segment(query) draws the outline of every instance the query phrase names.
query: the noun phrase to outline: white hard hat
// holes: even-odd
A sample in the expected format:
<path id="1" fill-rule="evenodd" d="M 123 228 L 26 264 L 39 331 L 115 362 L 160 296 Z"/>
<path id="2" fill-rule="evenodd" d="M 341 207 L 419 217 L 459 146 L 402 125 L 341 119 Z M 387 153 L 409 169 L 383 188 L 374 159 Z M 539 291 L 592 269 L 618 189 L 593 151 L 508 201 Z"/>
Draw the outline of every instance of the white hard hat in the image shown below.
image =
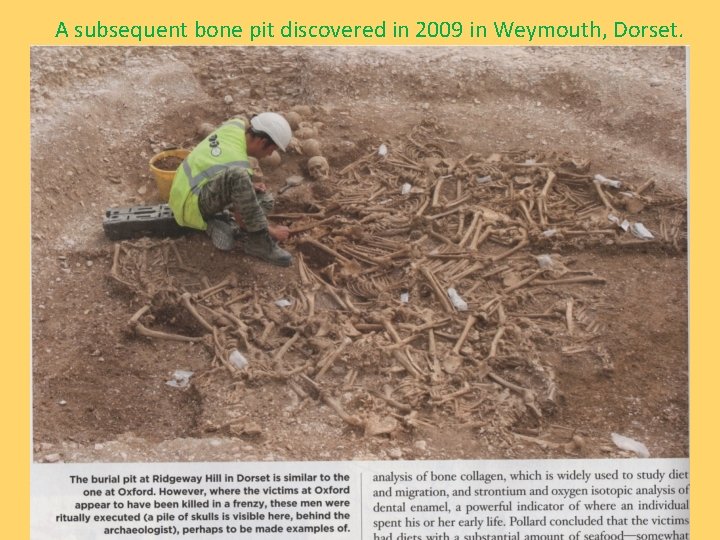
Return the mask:
<path id="1" fill-rule="evenodd" d="M 266 133 L 281 150 L 285 151 L 292 137 L 292 131 L 290 126 L 286 119 L 281 114 L 270 112 L 263 112 L 253 117 L 250 122 L 251 126 L 256 130 Z"/>

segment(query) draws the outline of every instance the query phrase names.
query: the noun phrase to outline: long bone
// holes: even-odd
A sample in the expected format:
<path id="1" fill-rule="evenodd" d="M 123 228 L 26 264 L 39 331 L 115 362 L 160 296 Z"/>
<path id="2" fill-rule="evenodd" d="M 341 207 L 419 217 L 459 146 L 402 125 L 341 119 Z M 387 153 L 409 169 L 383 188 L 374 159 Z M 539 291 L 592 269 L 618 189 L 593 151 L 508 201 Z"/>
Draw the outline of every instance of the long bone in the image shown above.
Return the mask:
<path id="1" fill-rule="evenodd" d="M 535 403 L 536 401 L 536 396 L 533 391 L 510 382 L 504 379 L 498 375 L 490 371 L 487 376 L 494 381 L 503 386 L 521 395 L 525 404 L 538 418 L 543 417 L 539 409 Z"/>
<path id="2" fill-rule="evenodd" d="M 547 199 L 549 191 L 557 175 L 553 171 L 547 170 L 547 180 L 540 194 L 537 199 L 538 212 L 540 217 L 540 223 L 541 227 L 546 228 L 548 224 L 547 217 Z"/>
<path id="3" fill-rule="evenodd" d="M 571 297 L 567 302 L 566 307 L 566 322 L 568 329 L 568 334 L 572 336 L 574 332 L 574 322 L 573 311 L 574 301 Z"/>
<path id="4" fill-rule="evenodd" d="M 467 337 L 472 326 L 477 322 L 477 318 L 474 314 L 470 314 L 467 319 L 464 327 L 459 338 L 456 343 L 452 350 L 454 354 L 458 355 Z"/>
<path id="5" fill-rule="evenodd" d="M 318 362 L 317 366 L 318 370 L 314 377 L 315 381 L 318 381 L 333 365 L 336 360 L 340 357 L 343 352 L 353 341 L 348 337 L 344 336 L 341 341 L 340 345 L 325 356 Z"/>
<path id="6" fill-rule="evenodd" d="M 186 308 L 193 316 L 204 328 L 210 332 L 213 332 L 214 327 L 208 323 L 205 319 L 197 310 L 191 303 L 191 293 L 186 292 L 181 295 L 181 300 L 183 304 Z"/>
<path id="7" fill-rule="evenodd" d="M 444 182 L 444 178 L 440 177 L 437 181 L 434 187 L 431 206 L 434 208 L 440 206 L 439 199 L 441 190 Z"/>
<path id="8" fill-rule="evenodd" d="M 614 212 L 618 211 L 613 207 L 603 189 L 599 181 L 597 180 L 593 180 L 593 184 L 598 194 L 604 205 L 608 210 Z"/>
<path id="9" fill-rule="evenodd" d="M 217 284 L 213 286 L 207 288 L 194 294 L 195 299 L 198 301 L 205 299 L 213 295 L 222 290 L 228 286 L 237 287 L 238 281 L 236 274 L 230 274 L 223 280 Z"/>
<path id="10" fill-rule="evenodd" d="M 477 250 L 480 245 L 490 236 L 493 231 L 492 227 L 487 227 L 483 232 L 482 229 L 483 224 L 479 223 L 474 234 L 472 239 L 468 247 L 472 250 Z"/>
<path id="11" fill-rule="evenodd" d="M 302 245 L 306 244 L 315 247 L 339 260 L 348 265 L 351 261 L 339 253 L 335 250 L 311 238 L 306 238 L 299 239 L 298 243 Z"/>
<path id="12" fill-rule="evenodd" d="M 477 228 L 482 226 L 481 218 L 483 214 L 481 210 L 478 210 L 474 212 L 472 221 L 465 234 L 458 244 L 460 247 L 464 247 L 467 242 L 473 237 Z"/>
<path id="13" fill-rule="evenodd" d="M 431 271 L 424 267 L 420 268 L 422 274 L 423 274 L 433 290 L 437 298 L 440 302 L 446 312 L 450 313 L 454 313 L 455 311 L 447 296 L 438 283 L 436 278 Z"/>
<path id="14" fill-rule="evenodd" d="M 322 401 L 323 401 L 346 423 L 354 427 L 365 428 L 365 422 L 357 416 L 348 414 L 343 408 L 338 401 L 328 395 L 320 386 L 320 385 L 304 374 L 300 374 L 300 377 L 312 387 Z"/>
<path id="15" fill-rule="evenodd" d="M 522 280 L 515 284 L 503 290 L 503 294 L 508 294 L 518 289 L 531 282 L 545 272 L 544 268 L 536 271 Z"/>
<path id="16" fill-rule="evenodd" d="M 149 329 L 139 322 L 139 320 L 150 308 L 150 306 L 144 306 L 132 316 L 128 323 L 135 333 L 150 338 L 184 342 L 196 342 L 201 340 L 203 338 L 195 338 L 181 335 L 162 332 Z"/>
<path id="17" fill-rule="evenodd" d="M 275 352 L 272 358 L 271 362 L 274 370 L 281 372 L 282 370 L 282 361 L 284 356 L 287 352 L 294 344 L 300 337 L 300 333 L 296 332 L 291 338 L 284 342 L 282 346 Z"/>
<path id="18" fill-rule="evenodd" d="M 367 391 L 372 395 L 383 400 L 387 403 L 401 411 L 405 413 L 409 413 L 413 411 L 412 407 L 406 404 L 400 402 L 394 399 L 388 395 L 384 395 L 376 390 L 370 389 Z"/>
<path id="19" fill-rule="evenodd" d="M 518 244 L 509 250 L 497 256 L 491 257 L 490 260 L 494 263 L 499 261 L 508 257 L 514 253 L 527 246 L 529 243 L 527 232 L 524 228 L 520 230 L 522 237 Z"/>

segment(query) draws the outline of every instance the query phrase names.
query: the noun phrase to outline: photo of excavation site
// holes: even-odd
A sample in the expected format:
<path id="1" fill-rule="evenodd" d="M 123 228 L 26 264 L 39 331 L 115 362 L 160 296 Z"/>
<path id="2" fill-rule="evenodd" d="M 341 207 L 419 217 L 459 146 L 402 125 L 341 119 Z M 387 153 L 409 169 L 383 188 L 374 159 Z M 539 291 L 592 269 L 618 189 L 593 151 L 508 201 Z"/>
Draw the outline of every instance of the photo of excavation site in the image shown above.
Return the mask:
<path id="1" fill-rule="evenodd" d="M 686 49 L 679 47 L 267 47 L 36 47 L 31 49 L 32 352 L 33 442 L 36 462 L 280 461 L 687 457 L 688 423 Z M 165 203 L 173 172 L 184 156 L 229 119 L 246 121 L 265 111 L 282 113 L 294 132 L 289 148 L 253 164 L 254 178 L 275 195 L 269 224 L 289 227 L 290 237 L 280 245 L 293 256 L 290 267 L 275 266 L 244 254 L 245 233 L 235 224 L 236 248 L 218 251 L 204 232 L 178 228 Z"/>

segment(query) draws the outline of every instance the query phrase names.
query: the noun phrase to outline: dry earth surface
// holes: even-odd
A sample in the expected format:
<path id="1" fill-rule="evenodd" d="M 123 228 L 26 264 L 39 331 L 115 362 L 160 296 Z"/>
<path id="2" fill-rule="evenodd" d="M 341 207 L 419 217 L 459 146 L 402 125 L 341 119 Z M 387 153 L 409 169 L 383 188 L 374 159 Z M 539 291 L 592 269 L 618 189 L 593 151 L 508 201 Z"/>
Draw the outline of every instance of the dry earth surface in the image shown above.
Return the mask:
<path id="1" fill-rule="evenodd" d="M 102 234 L 104 209 L 159 201 L 147 162 L 156 152 L 171 146 L 191 147 L 202 139 L 202 123 L 218 124 L 234 115 L 309 106 L 308 120 L 319 122 L 319 138 L 334 174 L 386 143 L 391 146 L 424 121 L 431 121 L 456 157 L 520 150 L 541 155 L 556 151 L 591 160 L 591 171 L 635 185 L 651 179 L 660 187 L 684 197 L 686 189 L 686 56 L 683 48 L 523 48 L 38 48 L 31 52 L 33 425 L 35 458 L 40 461 L 150 461 L 543 458 L 630 456 L 613 445 L 609 436 L 613 431 L 643 442 L 655 458 L 688 455 L 687 249 L 603 246 L 560 252 L 607 281 L 604 285 L 577 285 L 572 291 L 591 304 L 611 370 L 603 369 L 595 356 L 548 354 L 559 392 L 556 408 L 533 431 L 523 422 L 500 429 L 458 429 L 439 414 L 431 424 L 406 425 L 388 435 L 369 436 L 342 421 L 329 406 L 318 401 L 302 402 L 282 380 L 232 378 L 220 368 L 183 391 L 165 384 L 177 369 L 208 373 L 212 358 L 200 344 L 150 340 L 133 335 L 127 322 L 142 304 L 109 277 L 115 245 Z M 246 290 L 276 290 L 298 278 L 298 268 L 278 269 L 235 253 L 215 252 L 205 235 L 188 235 L 175 242 L 186 264 L 203 272 L 212 284 L 235 272 Z M 264 167 L 264 181 L 275 191 L 290 174 L 306 174 L 304 157 L 290 153 L 277 168 Z M 217 408 L 232 406 L 252 428 L 243 432 L 211 424 Z M 578 435 L 583 444 L 551 445 L 512 434 L 546 434 L 551 430 Z M 335 396 L 355 411 L 370 406 L 346 388 Z M 280 211 L 309 192 L 299 188 L 278 199 Z M 347 366 L 340 363 L 329 375 L 341 379 Z M 363 364 L 366 370 L 377 360 L 370 351 Z M 230 385 L 234 398 L 217 398 Z"/>

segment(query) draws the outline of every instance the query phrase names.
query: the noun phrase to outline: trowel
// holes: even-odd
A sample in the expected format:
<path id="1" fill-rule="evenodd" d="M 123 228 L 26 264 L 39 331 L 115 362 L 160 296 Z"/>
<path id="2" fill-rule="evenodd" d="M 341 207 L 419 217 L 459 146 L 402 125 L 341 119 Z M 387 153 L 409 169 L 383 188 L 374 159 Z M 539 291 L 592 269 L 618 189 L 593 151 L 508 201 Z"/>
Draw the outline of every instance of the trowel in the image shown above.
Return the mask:
<path id="1" fill-rule="evenodd" d="M 287 178 L 284 186 L 279 189 L 278 192 L 280 194 L 289 189 L 297 186 L 303 183 L 304 179 L 301 175 L 294 175 Z"/>

